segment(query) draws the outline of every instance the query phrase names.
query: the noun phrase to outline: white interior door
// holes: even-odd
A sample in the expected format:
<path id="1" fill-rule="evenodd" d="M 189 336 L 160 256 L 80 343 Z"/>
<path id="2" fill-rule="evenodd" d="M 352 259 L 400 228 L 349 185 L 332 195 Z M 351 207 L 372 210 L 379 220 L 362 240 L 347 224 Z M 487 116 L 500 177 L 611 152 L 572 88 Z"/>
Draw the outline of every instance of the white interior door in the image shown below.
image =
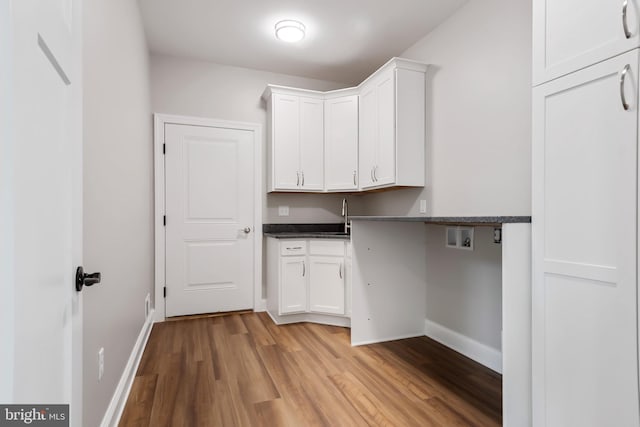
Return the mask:
<path id="1" fill-rule="evenodd" d="M 229 128 L 167 124 L 165 128 L 166 248 L 166 317 L 172 316 L 248 309 L 253 308 L 254 274 L 254 148 L 254 135 L 252 131 Z"/>
<path id="2" fill-rule="evenodd" d="M 43 1 L 21 0 L 11 2 L 10 11 L 3 6 L 2 13 L 9 12 L 12 31 L 12 47 L 11 65 L 2 68 L 3 79 L 10 79 L 11 95 L 3 92 L 3 98 L 10 95 L 12 110 L 9 138 L 3 135 L 2 147 L 1 217 L 3 248 L 0 264 L 2 272 L 2 301 L 0 309 L 3 313 L 1 383 L 2 403 L 71 404 L 71 425 L 81 426 L 81 299 L 74 289 L 74 272 L 81 259 L 81 161 L 81 46 L 79 2 L 70 0 Z"/>
<path id="3" fill-rule="evenodd" d="M 533 363 L 533 421 L 536 426 L 636 426 L 640 425 L 638 399 L 637 294 L 637 199 L 638 51 L 636 50 L 535 88 L 533 92 Z M 626 94 L 627 110 L 623 108 L 622 94 Z"/>

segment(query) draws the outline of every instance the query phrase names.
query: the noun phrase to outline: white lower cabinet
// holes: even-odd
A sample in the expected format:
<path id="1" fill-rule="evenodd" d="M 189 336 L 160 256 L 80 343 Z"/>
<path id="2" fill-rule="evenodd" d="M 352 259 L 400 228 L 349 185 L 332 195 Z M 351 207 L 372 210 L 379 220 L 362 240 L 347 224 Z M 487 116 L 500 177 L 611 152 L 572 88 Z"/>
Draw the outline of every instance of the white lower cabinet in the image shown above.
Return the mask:
<path id="1" fill-rule="evenodd" d="M 294 241 L 287 239 L 267 238 L 267 309 L 274 318 L 298 316 L 296 321 L 318 321 L 317 318 L 310 319 L 300 318 L 299 315 L 324 315 L 327 320 L 341 318 L 348 321 L 345 317 L 350 315 L 351 309 L 350 282 L 350 258 L 345 258 L 345 246 L 350 243 L 341 240 L 319 239 L 310 239 L 302 241 Z M 330 324 L 342 324 L 339 322 L 326 321 Z"/>
<path id="2" fill-rule="evenodd" d="M 280 308 L 280 314 L 298 313 L 307 311 L 307 304 L 306 263 L 306 257 L 302 256 L 295 256 L 291 257 L 283 256 L 280 262 L 281 279 Z"/>
<path id="3" fill-rule="evenodd" d="M 345 315 L 351 317 L 352 311 L 352 251 L 352 247 L 351 242 L 346 242 L 345 269 Z"/>
<path id="4" fill-rule="evenodd" d="M 309 311 L 319 313 L 345 315 L 345 288 L 344 257 L 338 257 L 310 256 L 309 261 L 310 268 L 309 285 Z"/>

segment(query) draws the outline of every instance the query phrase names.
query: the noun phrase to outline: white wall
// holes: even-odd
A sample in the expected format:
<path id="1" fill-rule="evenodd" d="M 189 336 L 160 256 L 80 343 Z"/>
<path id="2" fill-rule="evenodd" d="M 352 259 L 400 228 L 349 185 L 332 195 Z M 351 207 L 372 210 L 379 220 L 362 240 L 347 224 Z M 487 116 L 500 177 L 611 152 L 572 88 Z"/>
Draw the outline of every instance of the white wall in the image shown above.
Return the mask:
<path id="1" fill-rule="evenodd" d="M 9 0 L 0 0 L 0 69 L 4 74 L 0 81 L 0 137 L 2 142 L 0 146 L 0 237 L 0 293 L 2 297 L 0 301 L 0 340 L 3 344 L 3 349 L 0 353 L 0 402 L 11 402 L 13 397 L 14 341 L 14 280 L 13 265 L 14 239 L 13 230 L 14 226 L 13 209 L 14 189 L 13 178 L 13 148 L 14 140 L 13 121 L 11 116 L 13 96 L 12 91 L 13 80 L 12 63 L 12 34 L 11 5 Z"/>
<path id="2" fill-rule="evenodd" d="M 263 153 L 267 156 L 266 145 L 267 130 L 266 121 L 266 107 L 260 98 L 267 84 L 274 84 L 319 90 L 328 90 L 346 87 L 350 85 L 243 68 L 221 65 L 209 62 L 159 55 L 151 55 L 151 99 L 153 112 L 171 114 L 213 118 L 235 121 L 259 123 L 263 129 Z M 341 196 L 329 195 L 271 194 L 263 197 L 263 218 L 265 223 L 340 222 Z M 350 197 L 350 211 L 354 213 L 359 211 L 361 197 Z M 278 217 L 277 210 L 279 205 L 290 206 L 290 217 Z M 266 184 L 266 162 L 264 162 L 264 181 Z"/>
<path id="3" fill-rule="evenodd" d="M 153 252 L 152 120 L 150 104 L 147 48 L 137 2 L 129 0 L 85 0 L 84 5 L 84 173 L 84 264 L 86 271 L 102 271 L 102 284 L 84 291 L 84 414 L 82 426 L 99 426 L 144 322 L 144 298 L 153 289 Z M 100 346 L 105 348 L 105 372 L 102 381 L 98 382 L 97 356 Z"/>
<path id="4" fill-rule="evenodd" d="M 427 240 L 426 262 L 427 292 L 427 319 L 485 345 L 497 350 L 501 349 L 502 253 L 501 244 L 493 243 L 493 227 L 475 227 L 474 236 L 474 250 L 470 251 L 445 247 L 446 226 L 436 225 L 426 225 Z"/>
<path id="5" fill-rule="evenodd" d="M 472 0 L 423 39 L 404 52 L 401 56 L 433 64 L 427 76 L 427 187 L 371 195 L 365 197 L 365 208 L 369 214 L 418 215 L 419 199 L 427 199 L 428 214 L 435 216 L 462 215 L 530 215 L 531 69 L 531 0 Z"/>

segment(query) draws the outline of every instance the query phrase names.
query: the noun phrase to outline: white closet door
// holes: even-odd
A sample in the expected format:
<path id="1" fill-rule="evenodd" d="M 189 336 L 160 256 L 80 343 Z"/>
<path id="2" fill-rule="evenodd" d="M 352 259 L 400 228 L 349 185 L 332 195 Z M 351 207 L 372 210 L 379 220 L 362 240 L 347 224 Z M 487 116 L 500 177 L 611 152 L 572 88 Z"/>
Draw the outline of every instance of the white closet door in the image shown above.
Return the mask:
<path id="1" fill-rule="evenodd" d="M 636 47 L 640 46 L 639 15 L 639 0 L 534 0 L 533 5 L 533 76 L 534 84 L 539 84 L 607 59 Z M 623 9 L 626 3 L 626 18 L 623 18 Z M 625 32 L 625 21 L 628 31 Z"/>
<path id="2" fill-rule="evenodd" d="M 637 298 L 637 196 L 638 54 L 636 50 L 535 88 L 533 92 L 533 385 L 534 426 L 561 426 L 640 426 L 638 400 Z M 624 110 L 621 92 L 625 94 L 629 109 Z M 620 84 L 626 69 L 622 91 Z"/>

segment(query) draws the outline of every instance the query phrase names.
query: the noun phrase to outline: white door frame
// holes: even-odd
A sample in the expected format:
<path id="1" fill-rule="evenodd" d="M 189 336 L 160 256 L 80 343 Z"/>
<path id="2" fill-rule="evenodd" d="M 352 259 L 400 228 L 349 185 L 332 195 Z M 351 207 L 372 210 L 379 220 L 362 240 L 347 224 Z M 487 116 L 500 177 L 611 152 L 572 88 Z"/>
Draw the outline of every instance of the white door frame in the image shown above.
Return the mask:
<path id="1" fill-rule="evenodd" d="M 263 244 L 262 225 L 262 178 L 263 172 L 262 149 L 262 128 L 260 124 L 194 117 L 155 113 L 154 118 L 154 169 L 155 191 L 155 207 L 154 211 L 155 233 L 155 322 L 161 322 L 166 319 L 165 302 L 163 289 L 166 285 L 165 230 L 164 222 L 165 208 L 165 166 L 163 148 L 165 138 L 164 131 L 166 124 L 171 124 L 212 127 L 252 131 L 254 135 L 254 163 L 255 167 L 254 200 L 254 274 L 253 307 L 255 311 L 266 311 L 266 301 L 262 296 L 262 248 Z"/>

